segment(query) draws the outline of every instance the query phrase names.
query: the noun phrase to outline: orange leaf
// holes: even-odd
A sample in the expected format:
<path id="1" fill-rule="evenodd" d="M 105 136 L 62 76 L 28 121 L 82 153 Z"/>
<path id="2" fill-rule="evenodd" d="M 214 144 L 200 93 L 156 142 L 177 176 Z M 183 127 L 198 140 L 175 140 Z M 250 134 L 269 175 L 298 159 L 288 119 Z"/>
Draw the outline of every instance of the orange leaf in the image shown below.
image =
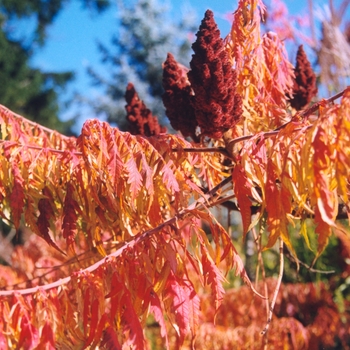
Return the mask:
<path id="1" fill-rule="evenodd" d="M 288 224 L 287 217 L 287 213 L 290 213 L 291 207 L 290 200 L 290 196 L 288 192 L 279 181 L 279 180 L 274 169 L 274 165 L 270 163 L 268 166 L 267 181 L 265 192 L 266 194 L 266 210 L 268 215 L 267 219 L 267 223 L 270 234 L 266 248 L 269 248 L 273 246 L 278 238 L 281 237 L 291 252 L 296 255 L 291 243 L 289 236 L 287 224 Z"/>

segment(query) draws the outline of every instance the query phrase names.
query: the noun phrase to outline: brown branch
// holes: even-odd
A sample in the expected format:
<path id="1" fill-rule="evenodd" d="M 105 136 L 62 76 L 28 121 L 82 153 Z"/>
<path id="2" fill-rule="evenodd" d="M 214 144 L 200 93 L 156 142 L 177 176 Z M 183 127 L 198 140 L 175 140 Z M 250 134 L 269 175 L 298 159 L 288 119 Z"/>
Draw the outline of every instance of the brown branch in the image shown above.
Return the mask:
<path id="1" fill-rule="evenodd" d="M 298 113 L 295 115 L 301 117 L 299 118 L 304 118 L 317 111 L 321 104 L 328 104 L 333 102 L 337 99 L 343 96 L 345 92 L 349 87 L 347 87 L 347 88 L 331 97 L 327 99 L 324 99 L 314 104 L 310 107 L 299 114 Z M 274 131 L 278 131 L 286 127 L 289 123 L 293 122 L 293 119 L 275 129 Z M 294 130 L 297 131 L 298 129 Z"/>
<path id="2" fill-rule="evenodd" d="M 316 273 L 327 274 L 331 274 L 335 273 L 335 270 L 329 270 L 327 271 L 315 269 L 313 268 L 309 265 L 303 262 L 297 258 L 293 256 L 287 252 L 286 251 L 285 255 L 289 260 L 293 260 L 296 263 L 301 265 L 305 267 L 311 272 Z"/>
<path id="3" fill-rule="evenodd" d="M 339 204 L 338 207 L 338 213 L 335 218 L 335 220 L 341 220 L 348 219 L 348 215 L 347 206 L 344 204 Z M 235 211 L 240 211 L 239 207 L 233 202 L 229 201 L 223 201 L 225 202 L 220 202 L 220 205 L 230 210 Z M 251 209 L 251 215 L 253 215 L 257 214 L 260 210 L 261 209 L 260 205 L 252 205 L 250 209 Z M 315 217 L 312 215 L 307 213 L 306 218 L 312 219 Z M 292 211 L 291 215 L 295 216 L 296 212 Z"/>
<path id="4" fill-rule="evenodd" d="M 337 99 L 343 96 L 345 92 L 349 87 L 347 87 L 347 88 L 340 92 L 334 95 L 327 99 L 322 100 L 316 103 L 312 106 L 301 113 L 300 116 L 303 117 L 307 116 L 317 111 L 320 106 L 320 105 L 325 103 L 328 104 L 333 102 Z"/>
<path id="5" fill-rule="evenodd" d="M 174 148 L 173 147 L 172 152 L 184 152 L 203 153 L 220 153 L 226 156 L 230 156 L 224 147 L 204 147 L 202 148 Z"/>

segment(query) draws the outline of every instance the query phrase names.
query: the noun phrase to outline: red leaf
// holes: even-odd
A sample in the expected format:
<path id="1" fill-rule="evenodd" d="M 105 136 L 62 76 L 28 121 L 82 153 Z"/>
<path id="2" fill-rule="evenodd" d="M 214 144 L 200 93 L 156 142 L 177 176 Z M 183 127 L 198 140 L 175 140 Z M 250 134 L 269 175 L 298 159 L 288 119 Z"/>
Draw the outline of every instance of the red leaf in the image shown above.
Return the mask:
<path id="1" fill-rule="evenodd" d="M 232 175 L 233 182 L 235 195 L 236 195 L 238 203 L 242 218 L 243 228 L 243 233 L 245 237 L 249 229 L 251 222 L 251 209 L 252 203 L 249 197 L 252 197 L 252 192 L 251 190 L 252 186 L 249 182 L 242 165 L 237 164 L 234 169 Z"/>
<path id="2" fill-rule="evenodd" d="M 214 296 L 216 310 L 218 309 L 222 302 L 225 291 L 223 287 L 224 278 L 222 274 L 215 264 L 211 261 L 209 259 L 206 252 L 202 248 L 202 256 L 203 274 L 205 278 L 205 283 L 211 286 L 212 292 Z"/>
<path id="3" fill-rule="evenodd" d="M 74 238 L 76 234 L 77 213 L 74 209 L 78 207 L 78 203 L 73 199 L 74 188 L 72 184 L 68 182 L 66 193 L 63 210 L 63 225 L 62 223 L 63 236 L 66 240 L 68 246 L 74 243 Z"/>
<path id="4" fill-rule="evenodd" d="M 98 315 L 99 311 L 99 303 L 98 299 L 95 298 L 92 303 L 91 306 L 91 313 L 89 322 L 90 326 L 89 329 L 89 335 L 86 341 L 85 342 L 84 348 L 87 348 L 93 341 L 95 336 L 98 323 L 99 319 Z M 87 306 L 89 310 L 91 305 L 87 305 L 85 302 L 84 309 L 86 305 Z M 85 314 L 85 308 L 84 310 L 84 316 Z"/>
<path id="5" fill-rule="evenodd" d="M 48 321 L 46 321 L 41 333 L 40 342 L 37 348 L 37 349 L 54 350 L 56 349 L 55 345 L 54 334 L 52 329 Z"/>
<path id="6" fill-rule="evenodd" d="M 95 333 L 95 343 L 92 344 L 93 349 L 94 348 L 97 341 L 98 343 L 101 339 L 102 332 L 105 330 L 106 326 L 110 324 L 110 315 L 106 313 L 104 313 L 100 319 L 98 326 Z"/>
<path id="7" fill-rule="evenodd" d="M 317 201 L 317 206 L 322 219 L 326 223 L 333 227 L 338 208 L 335 204 L 336 202 L 334 194 L 330 189 L 329 176 L 328 177 L 329 160 L 334 152 L 333 147 L 335 146 L 327 144 L 329 143 L 327 132 L 320 126 L 316 134 L 313 143 L 313 147 L 315 151 L 313 162 L 315 193 Z"/>
<path id="8" fill-rule="evenodd" d="M 39 200 L 38 206 L 39 214 L 40 212 L 37 222 L 37 226 L 39 230 L 40 236 L 50 245 L 59 251 L 63 254 L 65 254 L 56 244 L 52 239 L 49 234 L 50 220 L 53 220 L 54 212 L 52 206 L 53 200 L 50 191 L 45 187 L 43 190 L 43 194 L 48 198 L 43 198 Z"/>
<path id="9" fill-rule="evenodd" d="M 193 328 L 196 323 L 198 323 L 199 307 L 199 300 L 197 295 L 191 282 L 187 280 L 178 278 L 171 272 L 170 272 L 165 290 L 165 298 L 171 301 L 170 308 L 167 312 L 173 327 L 177 333 L 178 337 L 178 346 L 181 346 L 189 330 Z M 170 319 L 175 316 L 174 320 Z"/>
<path id="10" fill-rule="evenodd" d="M 103 347 L 107 349 L 110 349 L 121 350 L 122 348 L 119 342 L 117 333 L 113 327 L 110 326 L 105 330 L 103 340 L 101 344 L 101 347 Z"/>
<path id="11" fill-rule="evenodd" d="M 30 321 L 26 315 L 23 315 L 21 321 L 21 330 L 20 335 L 17 346 L 16 348 L 30 350 L 36 348 L 39 342 L 39 333 L 37 329 L 30 322 Z"/>
<path id="12" fill-rule="evenodd" d="M 0 349 L 7 350 L 8 348 L 7 338 L 5 337 L 4 332 L 4 325 L 3 320 L 7 318 L 4 317 L 3 308 L 3 304 L 0 308 L 0 310 L 2 317 L 0 324 Z"/>
<path id="13" fill-rule="evenodd" d="M 112 279 L 111 291 L 106 297 L 111 297 L 111 311 L 110 313 L 113 318 L 119 308 L 123 310 L 122 319 L 125 323 L 125 326 L 129 329 L 130 333 L 130 341 L 134 344 L 136 349 L 144 349 L 144 340 L 143 331 L 138 316 L 135 311 L 129 290 L 125 287 L 124 283 L 120 281 L 117 274 L 113 274 Z"/>
<path id="14" fill-rule="evenodd" d="M 12 171 L 14 178 L 14 184 L 10 197 L 10 204 L 11 206 L 12 216 L 15 228 L 17 229 L 19 228 L 21 215 L 23 211 L 24 203 L 24 181 L 18 168 L 16 164 L 12 167 Z"/>
<path id="15" fill-rule="evenodd" d="M 83 321 L 84 333 L 86 334 L 88 333 L 89 325 L 90 307 L 91 302 L 90 293 L 90 288 L 87 288 L 84 297 L 84 302 L 83 317 Z"/>
<path id="16" fill-rule="evenodd" d="M 112 320 L 114 319 L 120 306 L 120 296 L 121 292 L 120 287 L 120 283 L 118 279 L 118 276 L 115 272 L 112 276 L 111 283 L 111 289 L 110 293 L 106 295 L 106 298 L 111 298 L 111 305 L 110 316 Z"/>
<path id="17" fill-rule="evenodd" d="M 173 164 L 172 160 L 169 160 L 167 164 L 166 163 L 162 169 L 163 175 L 163 180 L 165 185 L 169 191 L 175 192 L 179 192 L 179 186 L 173 171 L 172 171 L 171 167 Z"/>
<path id="18" fill-rule="evenodd" d="M 137 165 L 133 157 L 131 157 L 126 163 L 125 165 L 127 169 L 128 173 L 128 179 L 127 183 L 130 184 L 130 188 L 131 196 L 132 200 L 135 199 L 142 185 L 142 177 L 137 167 Z"/>
<path id="19" fill-rule="evenodd" d="M 130 339 L 132 343 L 136 349 L 144 349 L 144 337 L 142 328 L 138 316 L 135 311 L 133 305 L 130 293 L 123 284 L 124 289 L 124 293 L 120 303 L 124 306 L 123 318 L 126 322 L 126 324 L 130 331 Z"/>
<path id="20" fill-rule="evenodd" d="M 162 337 L 165 338 L 166 343 L 166 347 L 168 350 L 169 346 L 167 331 L 165 322 L 162 308 L 160 302 L 159 298 L 155 292 L 151 291 L 151 295 L 150 302 L 151 304 L 150 311 L 154 316 L 155 320 L 159 323 L 161 334 Z"/>

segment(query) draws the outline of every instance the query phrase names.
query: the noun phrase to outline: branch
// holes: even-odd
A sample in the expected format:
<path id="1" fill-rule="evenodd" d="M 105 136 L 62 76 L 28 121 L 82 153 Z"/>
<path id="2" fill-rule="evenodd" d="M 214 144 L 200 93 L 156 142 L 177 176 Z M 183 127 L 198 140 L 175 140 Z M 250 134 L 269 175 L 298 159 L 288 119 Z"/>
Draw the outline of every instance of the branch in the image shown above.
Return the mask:
<path id="1" fill-rule="evenodd" d="M 143 233 L 140 233 L 136 236 L 130 241 L 126 243 L 116 251 L 110 254 L 106 257 L 100 260 L 94 264 L 85 269 L 79 271 L 82 273 L 87 272 L 93 272 L 102 265 L 108 262 L 113 258 L 119 257 L 125 250 L 133 247 L 138 244 L 142 242 L 147 238 L 158 232 L 164 228 L 165 226 L 172 225 L 181 218 L 188 216 L 189 212 L 185 213 L 181 212 L 181 213 L 168 220 L 156 227 Z M 26 289 L 21 289 L 6 291 L 0 291 L 0 296 L 9 296 L 14 294 L 18 294 L 25 295 L 36 293 L 40 290 L 49 290 L 61 286 L 70 282 L 73 277 L 69 276 L 67 277 L 48 284 Z"/>
<path id="2" fill-rule="evenodd" d="M 261 335 L 266 335 L 267 332 L 271 323 L 273 312 L 277 298 L 280 287 L 282 281 L 284 269 L 284 264 L 283 245 L 283 241 L 280 237 L 280 245 L 279 249 L 280 253 L 280 265 L 279 274 L 276 287 L 274 291 L 274 293 L 272 301 L 270 307 L 269 316 L 267 320 L 267 323 L 264 329 L 261 333 Z"/>
<path id="3" fill-rule="evenodd" d="M 229 153 L 227 151 L 224 147 L 205 147 L 201 148 L 174 148 L 173 147 L 172 152 L 185 152 L 204 153 L 220 153 L 228 157 L 229 157 Z"/>
<path id="4" fill-rule="evenodd" d="M 303 262 L 297 258 L 293 256 L 287 252 L 285 254 L 288 259 L 291 260 L 292 260 L 298 264 L 299 264 L 305 267 L 311 272 L 316 273 L 327 274 L 331 274 L 335 273 L 335 270 L 327 270 L 327 271 L 315 269 L 313 268 L 309 265 Z"/>
<path id="5" fill-rule="evenodd" d="M 109 262 L 113 258 L 118 258 L 126 250 L 132 248 L 163 229 L 164 227 L 174 225 L 179 219 L 183 219 L 191 215 L 191 210 L 198 209 L 201 207 L 205 208 L 205 203 L 211 199 L 220 189 L 232 181 L 231 176 L 222 181 L 210 191 L 186 208 L 181 210 L 178 214 L 164 222 L 156 227 L 137 235 L 114 252 L 90 266 L 80 271 L 81 272 L 93 272 L 102 265 Z M 41 290 L 49 290 L 61 286 L 70 282 L 73 277 L 70 276 L 45 285 L 37 286 L 32 288 L 0 291 L 0 296 L 9 296 L 18 293 L 16 294 L 26 295 L 35 293 Z"/>
<path id="6" fill-rule="evenodd" d="M 349 215 L 348 214 L 348 209 L 346 205 L 344 204 L 339 204 L 338 207 L 338 213 L 335 218 L 336 221 L 341 220 L 348 219 Z M 239 207 L 233 202 L 229 201 L 220 201 L 220 205 L 232 211 L 240 211 Z M 251 215 L 255 215 L 256 214 L 261 210 L 261 206 L 259 205 L 253 205 L 250 207 L 251 211 Z M 308 213 L 305 217 L 310 219 L 314 219 L 314 215 Z M 297 211 L 292 211 L 291 215 L 295 216 L 296 212 Z"/>
<path id="7" fill-rule="evenodd" d="M 278 131 L 284 128 L 290 123 L 294 120 L 295 117 L 304 118 L 317 111 L 321 104 L 328 104 L 333 102 L 337 99 L 343 96 L 345 92 L 345 91 L 350 88 L 348 87 L 342 91 L 327 99 L 324 99 L 314 104 L 310 107 L 299 114 L 298 113 L 289 121 L 275 129 L 274 131 Z M 297 130 L 298 129 L 294 130 L 297 131 Z"/>

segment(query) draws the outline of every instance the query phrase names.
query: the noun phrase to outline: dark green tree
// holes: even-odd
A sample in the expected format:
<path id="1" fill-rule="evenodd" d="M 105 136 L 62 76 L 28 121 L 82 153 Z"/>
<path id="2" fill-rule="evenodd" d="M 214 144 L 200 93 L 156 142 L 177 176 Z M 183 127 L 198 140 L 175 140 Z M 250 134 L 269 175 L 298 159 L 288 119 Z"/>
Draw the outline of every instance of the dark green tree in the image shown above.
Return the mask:
<path id="1" fill-rule="evenodd" d="M 72 121 L 64 122 L 60 121 L 59 116 L 60 107 L 59 94 L 66 85 L 74 76 L 73 72 L 58 73 L 54 72 L 45 72 L 39 69 L 31 67 L 30 60 L 34 53 L 42 47 L 45 43 L 47 27 L 52 23 L 64 5 L 69 0 L 0 0 L 0 103 L 14 111 L 43 125 L 67 134 L 71 132 Z M 96 11 L 101 11 L 108 6 L 110 0 L 82 0 L 83 6 L 91 8 Z M 29 20 L 34 24 L 25 36 L 19 34 L 16 29 L 19 23 L 25 20 Z"/>
<path id="2" fill-rule="evenodd" d="M 98 72 L 91 66 L 88 70 L 94 84 L 103 88 L 105 94 L 99 98 L 88 102 L 99 115 L 105 116 L 110 123 L 115 123 L 123 130 L 127 129 L 124 94 L 129 81 L 137 87 L 137 92 L 146 105 L 161 121 L 163 125 L 168 123 L 161 97 L 163 93 L 162 80 L 162 64 L 166 59 L 168 51 L 172 53 L 178 62 L 188 64 L 190 57 L 192 36 L 197 28 L 193 11 L 187 11 L 187 15 L 180 21 L 176 21 L 170 17 L 169 7 L 156 0 L 137 0 L 130 3 L 122 0 L 118 0 L 118 30 L 111 40 L 111 48 L 99 42 L 97 43 L 102 57 L 102 62 L 106 68 L 106 73 Z"/>
<path id="3" fill-rule="evenodd" d="M 43 45 L 46 35 L 46 29 L 54 20 L 59 13 L 64 8 L 62 7 L 70 1 L 68 0 L 0 0 L 0 12 L 2 29 L 8 36 L 13 30 L 13 26 L 20 20 L 29 18 L 35 22 L 33 33 L 29 33 L 32 43 L 36 42 Z M 100 12 L 106 9 L 110 4 L 112 0 L 80 0 L 83 6 L 94 11 Z"/>

